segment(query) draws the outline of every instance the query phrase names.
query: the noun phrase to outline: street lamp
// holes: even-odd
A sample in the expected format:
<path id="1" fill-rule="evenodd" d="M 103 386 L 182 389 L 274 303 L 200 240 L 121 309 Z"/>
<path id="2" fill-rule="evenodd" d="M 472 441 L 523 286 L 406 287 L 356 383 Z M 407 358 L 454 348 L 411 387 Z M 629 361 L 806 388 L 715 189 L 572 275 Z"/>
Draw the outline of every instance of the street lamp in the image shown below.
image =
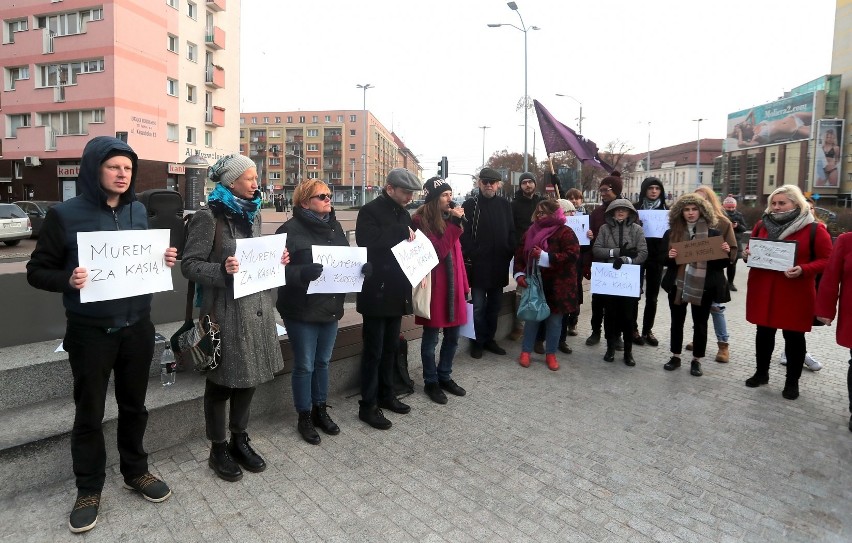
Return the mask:
<path id="1" fill-rule="evenodd" d="M 376 87 L 368 83 L 364 85 L 360 84 L 355 85 L 358 88 L 363 89 L 363 108 L 364 126 L 362 156 L 362 191 L 361 205 L 365 205 L 366 195 L 367 158 L 367 145 L 368 141 L 367 132 L 367 121 L 366 98 L 366 93 L 368 89 Z M 354 201 L 355 187 L 355 182 L 353 177 L 353 199 Z"/>
<path id="2" fill-rule="evenodd" d="M 485 133 L 486 129 L 491 128 L 488 126 L 483 125 L 483 126 L 478 127 L 481 128 L 483 132 L 482 141 L 482 167 L 486 166 L 485 165 Z"/>
<path id="3" fill-rule="evenodd" d="M 527 75 L 528 69 L 527 53 L 528 49 L 527 44 L 527 35 L 529 30 L 541 30 L 536 26 L 526 26 L 515 2 L 513 1 L 507 3 L 508 7 L 517 13 L 521 22 L 521 27 L 507 23 L 491 23 L 487 24 L 488 27 L 495 28 L 503 26 L 509 26 L 518 30 L 524 33 L 524 95 L 523 99 L 524 115 L 524 170 L 529 172 L 528 165 L 528 128 L 528 112 L 529 108 L 528 85 L 528 79 Z"/>
<path id="4" fill-rule="evenodd" d="M 697 123 L 697 145 L 696 168 L 696 188 L 701 185 L 700 172 L 700 122 L 707 119 L 701 118 L 696 119 L 692 120 Z"/>
<path id="5" fill-rule="evenodd" d="M 581 101 L 578 100 L 572 96 L 558 93 L 554 94 L 558 97 L 564 97 L 569 98 L 574 101 L 579 105 L 579 116 L 576 120 L 578 121 L 578 133 L 582 135 L 582 122 L 584 118 L 582 113 L 583 109 L 583 105 Z"/>

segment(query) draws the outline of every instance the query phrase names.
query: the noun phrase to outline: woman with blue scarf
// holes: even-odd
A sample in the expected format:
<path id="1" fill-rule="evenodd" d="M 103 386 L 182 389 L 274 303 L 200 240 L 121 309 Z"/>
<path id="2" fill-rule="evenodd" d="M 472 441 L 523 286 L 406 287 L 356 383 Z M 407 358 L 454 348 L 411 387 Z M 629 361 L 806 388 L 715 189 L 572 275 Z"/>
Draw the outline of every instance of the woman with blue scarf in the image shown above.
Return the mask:
<path id="1" fill-rule="evenodd" d="M 195 213 L 189 226 L 181 267 L 184 276 L 201 287 L 201 315 L 210 315 L 220 326 L 222 356 L 219 365 L 208 373 L 204 398 L 206 434 L 212 443 L 208 464 L 219 477 L 228 481 L 236 481 L 242 478 L 242 468 L 252 472 L 260 472 L 266 469 L 266 462 L 250 445 L 246 430 L 254 391 L 259 384 L 272 380 L 276 372 L 283 370 L 283 361 L 277 336 L 274 309 L 274 290 L 270 289 L 235 299 L 233 290 L 234 278 L 240 269 L 239 261 L 235 256 L 237 239 L 259 237 L 261 233 L 260 196 L 256 166 L 253 161 L 243 155 L 230 155 L 221 158 L 208 171 L 208 177 L 218 184 L 208 197 L 208 208 Z M 289 253 L 285 249 L 280 262 L 289 264 Z M 226 419 L 231 433 L 230 442 L 226 437 Z M 230 408 L 229 416 L 225 410 L 229 401 Z"/>

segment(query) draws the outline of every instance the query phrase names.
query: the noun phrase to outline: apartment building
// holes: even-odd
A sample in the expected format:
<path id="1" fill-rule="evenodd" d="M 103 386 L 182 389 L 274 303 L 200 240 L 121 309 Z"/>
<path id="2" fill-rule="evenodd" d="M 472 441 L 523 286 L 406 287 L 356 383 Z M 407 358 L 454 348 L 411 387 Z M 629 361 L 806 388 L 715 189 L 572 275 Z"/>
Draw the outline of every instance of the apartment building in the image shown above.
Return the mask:
<path id="1" fill-rule="evenodd" d="M 101 0 L 19 0 L 0 4 L 3 91 L 0 95 L 0 200 L 64 200 L 76 195 L 76 179 L 83 147 L 93 136 L 108 135 L 125 139 L 140 156 L 137 192 L 152 188 L 172 188 L 180 191 L 189 201 L 198 199 L 203 190 L 205 164 L 236 151 L 239 95 L 239 0 Z"/>
<path id="2" fill-rule="evenodd" d="M 634 202 L 638 200 L 641 184 L 644 179 L 651 176 L 659 178 L 666 189 L 667 196 L 672 199 L 694 191 L 700 185 L 711 185 L 715 159 L 722 151 L 723 139 L 701 138 L 699 159 L 699 142 L 695 140 L 631 156 L 636 164 L 636 170 L 625 175 L 622 195 Z M 646 163 L 650 157 L 650 168 L 646 169 Z"/>
<path id="3" fill-rule="evenodd" d="M 319 178 L 331 187 L 335 204 L 359 205 L 372 200 L 379 194 L 389 171 L 397 167 L 405 167 L 421 178 L 422 170 L 416 157 L 397 135 L 390 131 L 367 110 L 328 110 L 324 111 L 259 112 L 242 113 L 240 117 L 240 152 L 255 161 L 265 194 L 283 194 L 290 199 L 296 186 L 302 179 Z"/>

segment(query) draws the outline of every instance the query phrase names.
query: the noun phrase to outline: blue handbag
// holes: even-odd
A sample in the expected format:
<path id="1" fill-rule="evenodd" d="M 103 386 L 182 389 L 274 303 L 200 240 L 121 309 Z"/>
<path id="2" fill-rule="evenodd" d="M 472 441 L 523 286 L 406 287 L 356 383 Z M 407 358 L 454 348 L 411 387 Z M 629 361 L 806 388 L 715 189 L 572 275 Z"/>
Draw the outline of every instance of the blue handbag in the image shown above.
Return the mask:
<path id="1" fill-rule="evenodd" d="M 525 321 L 535 321 L 539 322 L 547 319 L 550 315 L 550 310 L 546 301 L 540 271 L 537 261 L 533 261 L 531 266 L 527 266 L 526 281 L 528 286 L 522 295 L 519 304 L 517 314 L 518 318 Z"/>

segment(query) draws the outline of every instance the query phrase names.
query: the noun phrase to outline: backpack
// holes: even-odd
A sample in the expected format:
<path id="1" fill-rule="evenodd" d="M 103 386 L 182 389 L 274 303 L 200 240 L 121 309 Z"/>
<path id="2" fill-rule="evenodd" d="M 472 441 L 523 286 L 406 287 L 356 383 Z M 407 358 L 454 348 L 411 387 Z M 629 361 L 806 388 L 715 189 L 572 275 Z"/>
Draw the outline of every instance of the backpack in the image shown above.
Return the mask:
<path id="1" fill-rule="evenodd" d="M 414 384 L 409 374 L 408 359 L 408 340 L 401 334 L 400 334 L 398 347 L 393 364 L 391 382 L 394 395 L 409 394 L 414 392 Z"/>

